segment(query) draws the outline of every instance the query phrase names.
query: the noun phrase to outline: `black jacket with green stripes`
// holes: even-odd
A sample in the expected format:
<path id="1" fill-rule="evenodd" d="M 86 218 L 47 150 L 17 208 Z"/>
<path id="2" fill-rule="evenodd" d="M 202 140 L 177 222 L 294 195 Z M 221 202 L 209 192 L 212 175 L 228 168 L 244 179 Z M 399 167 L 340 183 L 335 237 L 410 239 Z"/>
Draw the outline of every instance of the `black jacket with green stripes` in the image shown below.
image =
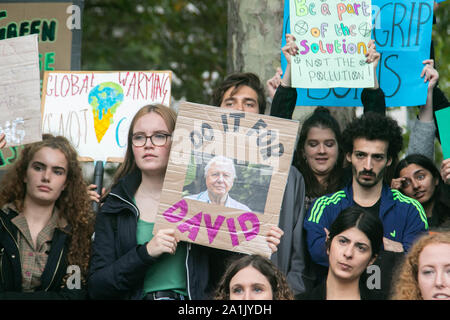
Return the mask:
<path id="1" fill-rule="evenodd" d="M 404 195 L 399 191 L 383 185 L 380 206 L 379 217 L 383 224 L 384 232 L 384 237 L 394 241 L 402 243 L 404 250 L 407 252 L 417 237 L 427 232 L 428 228 L 427 218 L 423 208 L 418 201 Z M 331 225 L 342 210 L 354 205 L 352 184 L 348 184 L 344 189 L 332 194 L 326 195 L 318 198 L 311 206 L 306 216 L 304 223 L 308 250 L 314 262 L 323 266 L 328 266 L 328 258 L 325 248 L 325 243 L 326 235 L 324 228 L 329 230 Z"/>

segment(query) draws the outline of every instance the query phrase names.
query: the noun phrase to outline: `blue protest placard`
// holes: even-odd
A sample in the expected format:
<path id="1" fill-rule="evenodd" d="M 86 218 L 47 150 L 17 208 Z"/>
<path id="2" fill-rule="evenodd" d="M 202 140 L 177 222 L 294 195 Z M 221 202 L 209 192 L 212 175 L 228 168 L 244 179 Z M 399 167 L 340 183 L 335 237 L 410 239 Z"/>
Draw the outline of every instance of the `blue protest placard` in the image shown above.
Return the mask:
<path id="1" fill-rule="evenodd" d="M 382 0 L 372 0 L 372 24 L 374 28 L 372 32 L 372 38 L 376 41 L 377 49 L 381 56 L 377 69 L 378 81 L 386 96 L 386 103 L 388 107 L 401 106 L 413 106 L 426 104 L 427 85 L 420 76 L 423 66 L 422 61 L 430 58 L 431 35 L 433 15 L 433 0 L 409 1 L 396 0 L 392 1 Z M 331 88 L 329 89 L 298 89 L 298 96 L 297 105 L 312 106 L 320 105 L 325 106 L 362 106 L 360 98 L 362 89 L 350 88 Z M 302 2 L 308 6 L 308 0 L 285 0 L 282 46 L 286 44 L 285 33 L 291 33 L 289 13 L 289 7 L 290 1 Z M 337 10 L 337 6 L 340 2 L 323 1 L 320 7 L 315 9 L 320 12 L 323 6 L 327 6 L 331 10 Z M 284 71 L 287 64 L 283 54 L 281 54 L 281 64 Z M 296 41 L 301 40 L 296 35 Z"/>
<path id="2" fill-rule="evenodd" d="M 435 112 L 436 119 L 439 131 L 440 141 L 441 139 L 441 145 L 443 153 L 444 159 L 446 159 L 450 158 L 450 125 L 449 127 L 450 119 L 450 107 L 449 107 L 442 109 Z"/>

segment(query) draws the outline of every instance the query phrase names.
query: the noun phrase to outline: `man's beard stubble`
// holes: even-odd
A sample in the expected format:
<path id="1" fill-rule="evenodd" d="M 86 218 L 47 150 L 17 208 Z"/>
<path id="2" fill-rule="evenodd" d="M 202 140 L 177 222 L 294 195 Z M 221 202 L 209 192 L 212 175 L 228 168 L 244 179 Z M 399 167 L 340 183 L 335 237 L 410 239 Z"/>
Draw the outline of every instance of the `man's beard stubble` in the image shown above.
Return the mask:
<path id="1" fill-rule="evenodd" d="M 365 170 L 361 171 L 356 174 L 356 169 L 352 163 L 352 173 L 354 177 L 356 177 L 357 182 L 361 187 L 369 189 L 373 187 L 379 183 L 379 181 L 383 179 L 386 167 L 383 167 L 380 171 L 378 175 L 377 175 L 371 170 L 372 171 L 367 171 Z M 376 178 L 372 181 L 368 181 L 366 182 L 362 180 L 360 180 L 362 175 L 366 175 L 373 176 Z"/>

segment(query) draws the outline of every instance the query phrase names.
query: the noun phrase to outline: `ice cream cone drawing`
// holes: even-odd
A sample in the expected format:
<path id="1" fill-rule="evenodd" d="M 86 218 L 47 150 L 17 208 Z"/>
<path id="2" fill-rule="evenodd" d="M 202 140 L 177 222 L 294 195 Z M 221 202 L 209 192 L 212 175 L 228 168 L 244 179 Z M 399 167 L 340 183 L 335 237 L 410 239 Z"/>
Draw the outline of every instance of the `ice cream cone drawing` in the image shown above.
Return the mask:
<path id="1" fill-rule="evenodd" d="M 94 120 L 94 127 L 97 140 L 99 144 L 113 121 L 113 116 L 124 99 L 123 90 L 119 84 L 112 82 L 105 82 L 98 85 L 91 90 L 89 94 L 88 101 L 92 108 Z"/>

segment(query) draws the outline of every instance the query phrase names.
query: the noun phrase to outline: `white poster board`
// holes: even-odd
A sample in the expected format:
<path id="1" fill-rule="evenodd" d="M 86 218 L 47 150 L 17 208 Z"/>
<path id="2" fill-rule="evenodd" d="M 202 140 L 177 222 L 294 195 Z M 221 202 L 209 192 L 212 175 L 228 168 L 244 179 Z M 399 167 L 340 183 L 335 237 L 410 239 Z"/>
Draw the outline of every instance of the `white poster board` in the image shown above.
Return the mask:
<path id="1" fill-rule="evenodd" d="M 40 128 L 41 117 L 40 110 L 40 88 L 39 65 L 38 43 L 37 34 L 9 39 L 0 40 L 0 133 L 5 133 L 5 137 L 7 142 L 7 146 L 16 146 L 42 140 Z"/>
<path id="2" fill-rule="evenodd" d="M 45 72 L 42 99 L 42 132 L 57 135 L 62 135 L 69 139 L 77 150 L 82 160 L 89 161 L 119 161 L 123 158 L 126 148 L 129 125 L 136 112 L 145 105 L 158 103 L 169 106 L 171 95 L 171 71 L 117 71 L 111 72 L 85 71 L 79 72 L 61 71 L 61 72 Z"/>
<path id="3" fill-rule="evenodd" d="M 266 240 L 266 235 L 272 226 L 278 226 L 279 215 L 293 155 L 298 127 L 297 121 L 192 103 L 182 102 L 179 107 L 176 126 L 172 139 L 172 145 L 153 233 L 166 228 L 175 229 L 180 240 L 220 249 L 270 257 L 271 251 Z M 214 201 L 213 196 L 219 196 L 226 198 L 225 202 Z"/>

